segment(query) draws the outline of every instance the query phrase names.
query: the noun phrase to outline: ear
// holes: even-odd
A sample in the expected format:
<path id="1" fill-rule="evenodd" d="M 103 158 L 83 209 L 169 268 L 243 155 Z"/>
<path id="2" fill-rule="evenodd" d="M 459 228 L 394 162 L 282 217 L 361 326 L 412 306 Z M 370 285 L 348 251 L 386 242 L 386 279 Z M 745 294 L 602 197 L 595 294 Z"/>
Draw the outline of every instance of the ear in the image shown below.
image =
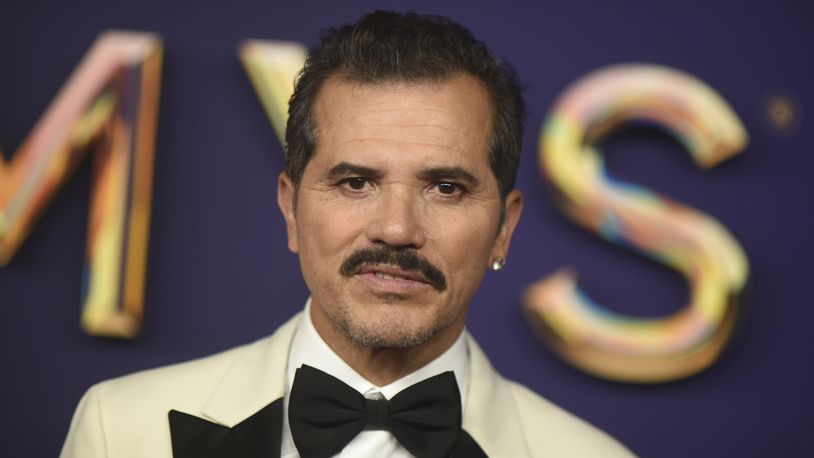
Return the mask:
<path id="1" fill-rule="evenodd" d="M 295 206 L 294 202 L 295 196 L 295 190 L 294 185 L 290 178 L 286 172 L 281 172 L 278 178 L 278 185 L 277 202 L 286 223 L 288 243 L 288 249 L 294 253 L 298 252 L 297 224 L 295 214 Z"/>
<path id="2" fill-rule="evenodd" d="M 493 247 L 490 262 L 497 259 L 501 259 L 505 260 L 507 258 L 510 244 L 513 234 L 522 213 L 523 205 L 523 197 L 521 192 L 517 190 L 512 190 L 506 197 L 504 205 L 504 220 L 500 228 Z"/>

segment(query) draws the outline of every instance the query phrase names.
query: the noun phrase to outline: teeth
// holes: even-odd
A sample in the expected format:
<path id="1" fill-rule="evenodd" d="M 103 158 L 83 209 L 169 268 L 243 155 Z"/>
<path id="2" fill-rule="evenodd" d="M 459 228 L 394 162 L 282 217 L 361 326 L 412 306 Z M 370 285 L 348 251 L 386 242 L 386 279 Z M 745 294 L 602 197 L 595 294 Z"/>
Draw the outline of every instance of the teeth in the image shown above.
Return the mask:
<path id="1" fill-rule="evenodd" d="M 407 277 L 406 277 L 395 275 L 388 274 L 380 272 L 376 272 L 375 275 L 380 278 L 394 280 L 407 280 Z"/>

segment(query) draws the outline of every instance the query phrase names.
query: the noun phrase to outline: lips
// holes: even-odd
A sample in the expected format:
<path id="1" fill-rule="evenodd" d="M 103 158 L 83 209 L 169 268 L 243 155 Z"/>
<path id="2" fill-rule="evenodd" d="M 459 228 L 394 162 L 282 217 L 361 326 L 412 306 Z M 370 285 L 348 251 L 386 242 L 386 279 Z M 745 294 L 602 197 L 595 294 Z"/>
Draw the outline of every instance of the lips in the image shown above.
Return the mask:
<path id="1" fill-rule="evenodd" d="M 378 278 L 383 280 L 400 281 L 409 281 L 427 284 L 430 282 L 418 272 L 410 271 L 406 271 L 396 266 L 385 266 L 381 265 L 373 266 L 366 265 L 361 267 L 356 274 L 359 275 L 373 275 Z"/>
<path id="2" fill-rule="evenodd" d="M 406 271 L 395 266 L 379 265 L 374 266 L 364 265 L 352 276 L 364 283 L 372 289 L 391 293 L 395 293 L 406 294 L 419 291 L 431 286 L 426 278 L 425 278 L 418 272 L 410 271 Z"/>

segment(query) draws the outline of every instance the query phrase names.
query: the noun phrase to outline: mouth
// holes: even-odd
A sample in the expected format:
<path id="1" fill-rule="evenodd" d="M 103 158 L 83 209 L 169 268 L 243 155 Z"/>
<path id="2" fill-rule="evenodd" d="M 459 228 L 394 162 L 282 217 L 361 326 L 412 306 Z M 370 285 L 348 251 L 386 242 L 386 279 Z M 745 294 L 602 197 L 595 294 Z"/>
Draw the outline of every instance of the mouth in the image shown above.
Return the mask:
<path id="1" fill-rule="evenodd" d="M 409 280 L 414 281 L 414 279 L 406 276 L 396 275 L 389 274 L 381 272 L 371 272 L 378 277 L 383 279 L 396 280 Z"/>
<path id="2" fill-rule="evenodd" d="M 394 280 L 400 280 L 415 281 L 425 283 L 429 283 L 419 272 L 407 271 L 398 267 L 394 266 L 374 265 L 376 266 L 367 265 L 361 267 L 356 274 L 371 274 L 383 279 Z"/>
<path id="3" fill-rule="evenodd" d="M 405 270 L 395 266 L 383 265 L 364 265 L 358 269 L 354 276 L 361 281 L 373 289 L 389 293 L 405 294 L 418 291 L 431 286 L 429 281 L 419 272 Z"/>

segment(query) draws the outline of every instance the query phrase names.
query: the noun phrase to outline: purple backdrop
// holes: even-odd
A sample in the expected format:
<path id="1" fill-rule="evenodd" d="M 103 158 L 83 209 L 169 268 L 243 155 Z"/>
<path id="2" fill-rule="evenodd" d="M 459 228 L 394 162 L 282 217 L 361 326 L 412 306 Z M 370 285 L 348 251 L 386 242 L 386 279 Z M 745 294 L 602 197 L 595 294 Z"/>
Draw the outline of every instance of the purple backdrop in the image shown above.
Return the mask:
<path id="1" fill-rule="evenodd" d="M 638 454 L 648 457 L 725 456 L 813 456 L 814 352 L 809 336 L 814 314 L 806 285 L 812 272 L 812 134 L 808 118 L 792 136 L 774 136 L 764 122 L 763 98 L 780 89 L 793 96 L 804 110 L 814 111 L 812 46 L 814 37 L 812 6 L 804 1 L 744 2 L 518 2 L 511 5 L 487 1 L 407 2 L 362 1 L 317 3 L 312 1 L 240 2 L 210 6 L 208 2 L 75 2 L 5 0 L 0 8 L 0 141 L 7 158 L 18 147 L 99 32 L 110 28 L 155 31 L 164 37 L 166 49 L 160 114 L 145 319 L 141 336 L 133 342 L 87 337 L 77 326 L 91 169 L 86 163 L 56 198 L 11 264 L 0 270 L 0 301 L 5 315 L 0 327 L 6 422 L 0 433 L 0 456 L 57 456 L 75 406 L 85 388 L 103 379 L 212 353 L 266 335 L 301 307 L 307 295 L 295 257 L 286 250 L 283 222 L 274 203 L 275 179 L 282 166 L 282 150 L 237 59 L 236 48 L 244 38 L 282 39 L 313 43 L 321 27 L 347 22 L 374 8 L 407 8 L 448 15 L 463 23 L 515 65 L 526 85 L 530 117 L 518 182 L 528 202 L 505 271 L 489 274 L 472 306 L 469 327 L 500 370 L 616 436 Z M 608 144 L 608 165 L 615 174 L 662 192 L 715 216 L 733 232 L 751 257 L 752 279 L 749 307 L 731 347 L 716 366 L 688 380 L 653 386 L 633 386 L 597 380 L 567 366 L 536 340 L 520 314 L 519 299 L 524 286 L 564 265 L 577 267 L 588 293 L 624 312 L 655 316 L 679 309 L 688 296 L 683 279 L 670 270 L 610 246 L 570 224 L 556 211 L 538 174 L 536 150 L 541 121 L 559 92 L 585 72 L 608 64 L 629 61 L 652 62 L 678 67 L 707 81 L 733 105 L 752 135 L 746 153 L 708 172 L 700 172 L 677 142 L 650 132 L 631 132 L 615 136 Z"/>

